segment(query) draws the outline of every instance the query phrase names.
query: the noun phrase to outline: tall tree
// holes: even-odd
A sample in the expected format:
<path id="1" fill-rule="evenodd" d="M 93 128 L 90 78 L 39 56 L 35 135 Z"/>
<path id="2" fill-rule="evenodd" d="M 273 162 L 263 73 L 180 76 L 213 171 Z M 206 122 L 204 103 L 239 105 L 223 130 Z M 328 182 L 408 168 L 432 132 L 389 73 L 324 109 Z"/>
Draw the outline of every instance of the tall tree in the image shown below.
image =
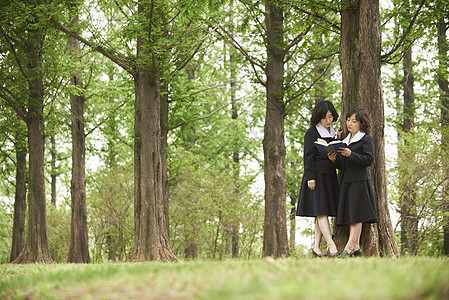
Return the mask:
<path id="1" fill-rule="evenodd" d="M 45 192 L 44 161 L 44 124 L 43 109 L 44 105 L 43 70 L 43 51 L 45 36 L 45 25 L 37 15 L 25 15 L 29 12 L 16 9 L 15 4 L 8 2 L 2 9 L 2 18 L 1 30 L 4 39 L 9 46 L 8 55 L 14 58 L 15 65 L 7 71 L 12 71 L 7 77 L 11 86 L 2 85 L 0 94 L 2 98 L 25 122 L 27 126 L 27 134 L 29 157 L 28 213 L 28 227 L 26 241 L 20 254 L 15 258 L 14 263 L 48 263 L 53 262 L 49 252 L 47 230 L 47 216 Z M 27 90 L 20 89 L 16 84 L 27 85 Z"/>
<path id="2" fill-rule="evenodd" d="M 263 249 L 264 255 L 276 257 L 288 256 L 288 244 L 286 222 L 286 191 L 287 183 L 285 167 L 285 161 L 286 151 L 284 139 L 284 123 L 285 111 L 283 78 L 284 74 L 284 44 L 283 13 L 281 8 L 272 1 L 268 0 L 265 4 L 265 20 L 267 39 L 267 48 L 266 89 L 267 97 L 263 144 L 264 152 L 265 203 L 265 215 Z"/>
<path id="3" fill-rule="evenodd" d="M 233 47 L 230 51 L 230 90 L 232 119 L 236 123 L 239 116 L 239 106 L 236 102 L 237 78 L 237 66 L 235 50 Z M 235 149 L 232 154 L 233 166 L 235 183 L 234 192 L 235 196 L 235 200 L 239 199 L 239 193 L 240 161 L 240 153 L 238 149 Z M 240 220 L 234 220 L 231 231 L 231 245 L 232 243 L 231 252 L 231 257 L 238 257 L 239 253 L 239 240 Z M 235 132 L 235 137 L 237 140 L 238 133 L 239 132 Z"/>
<path id="4" fill-rule="evenodd" d="M 185 233 L 184 239 L 185 241 L 184 254 L 186 258 L 192 260 L 198 258 L 198 237 L 196 233 L 190 233 L 192 234 Z M 195 147 L 195 145 L 197 138 L 195 134 L 195 127 L 191 124 L 186 125 L 188 126 L 183 126 L 183 132 L 182 136 L 184 140 L 185 148 L 188 149 Z M 192 85 L 195 78 L 195 73 L 197 65 L 189 64 L 185 69 L 187 76 L 187 84 Z M 168 121 L 168 110 L 167 112 L 167 123 Z"/>
<path id="5" fill-rule="evenodd" d="M 134 158 L 135 172 L 135 218 L 137 222 L 134 230 L 135 234 L 134 244 L 135 250 L 135 259 L 140 261 L 147 260 L 178 260 L 170 245 L 168 227 L 168 216 L 164 205 L 161 157 L 160 103 L 160 87 L 161 71 L 159 66 L 161 62 L 160 49 L 156 43 L 160 35 L 163 12 L 162 4 L 158 2 L 140 0 L 138 5 L 139 21 L 143 29 L 137 36 L 137 59 L 138 63 L 136 71 L 133 75 L 136 89 L 135 116 L 135 154 Z M 149 68 L 145 68 L 145 64 L 149 64 Z"/>
<path id="6" fill-rule="evenodd" d="M 418 223 L 416 209 L 414 184 L 408 181 L 406 176 L 408 163 L 414 158 L 405 156 L 406 151 L 401 151 L 401 147 L 409 147 L 408 143 L 405 138 L 399 146 L 398 152 L 400 157 L 398 158 L 400 174 L 402 174 L 400 178 L 403 188 L 400 206 L 401 212 L 401 254 L 405 254 L 408 250 L 412 254 L 417 255 L 417 237 Z M 414 82 L 412 64 L 412 50 L 411 48 L 407 50 L 403 59 L 403 69 L 404 73 L 403 82 L 403 98 L 404 102 L 403 109 L 403 114 L 402 133 L 407 134 L 412 130 L 414 121 Z"/>
<path id="7" fill-rule="evenodd" d="M 365 108 L 371 116 L 375 149 L 374 155 L 375 159 L 371 169 L 379 219 L 379 224 L 365 224 L 363 228 L 362 245 L 367 255 L 377 255 L 379 250 L 381 256 L 399 257 L 399 253 L 389 213 L 387 197 L 387 186 L 385 162 L 384 120 L 384 105 L 381 81 L 381 31 L 379 5 L 379 0 L 343 0 L 341 14 L 341 30 L 340 61 L 342 72 L 343 87 L 342 100 L 342 117 L 352 108 L 361 107 Z"/>
<path id="8" fill-rule="evenodd" d="M 449 93 L 448 70 L 448 43 L 446 34 L 447 30 L 448 22 L 443 16 L 438 21 L 437 28 L 438 26 L 438 51 L 439 63 L 437 75 L 438 77 L 438 82 L 440 90 L 441 111 L 442 143 L 442 149 L 448 149 L 449 145 Z M 449 186 L 446 179 L 446 183 L 443 189 L 442 201 L 444 201 L 442 206 L 444 215 L 443 219 L 444 254 L 449 256 Z M 446 178 L 449 178 L 449 172 L 447 167 L 445 173 Z"/>
<path id="9" fill-rule="evenodd" d="M 28 152 L 26 142 L 27 144 L 25 129 L 20 125 L 24 122 L 18 117 L 18 126 L 16 126 L 15 138 L 16 160 L 16 176 L 15 189 L 14 212 L 14 216 L 12 238 L 12 245 L 10 257 L 10 262 L 14 261 L 18 256 L 22 250 L 25 242 L 25 230 L 26 208 L 26 193 L 27 189 L 26 186 L 27 172 L 26 159 Z"/>
<path id="10" fill-rule="evenodd" d="M 51 156 L 51 204 L 55 206 L 56 206 L 56 200 L 57 174 L 56 162 L 57 158 L 56 151 L 56 140 L 54 134 L 51 134 L 50 136 L 51 150 L 50 148 Z"/>
<path id="11" fill-rule="evenodd" d="M 77 92 L 70 95 L 71 109 L 72 152 L 72 168 L 71 191 L 71 226 L 70 243 L 68 257 L 68 262 L 73 263 L 89 263 L 90 259 L 88 243 L 86 200 L 85 158 L 85 144 L 84 121 L 84 104 L 83 85 L 81 72 L 77 68 L 71 78 L 71 84 Z M 74 59 L 76 61 L 80 59 L 81 55 L 80 42 L 71 36 L 68 43 Z M 76 12 L 71 21 L 71 26 L 75 26 L 80 22 Z"/>
<path id="12" fill-rule="evenodd" d="M 33 262 L 48 263 L 52 262 L 48 247 L 46 212 L 45 185 L 44 166 L 44 138 L 43 101 L 43 83 L 42 64 L 43 60 L 42 51 L 44 36 L 40 29 L 35 27 L 40 23 L 36 17 L 30 17 L 28 23 L 28 32 L 26 52 L 28 60 L 27 68 L 28 74 L 29 89 L 28 110 L 26 120 L 28 131 L 29 159 L 29 170 L 30 174 L 29 181 L 28 208 L 29 206 L 28 219 L 28 227 L 27 240 L 21 254 L 15 259 L 14 263 L 24 263 Z"/>

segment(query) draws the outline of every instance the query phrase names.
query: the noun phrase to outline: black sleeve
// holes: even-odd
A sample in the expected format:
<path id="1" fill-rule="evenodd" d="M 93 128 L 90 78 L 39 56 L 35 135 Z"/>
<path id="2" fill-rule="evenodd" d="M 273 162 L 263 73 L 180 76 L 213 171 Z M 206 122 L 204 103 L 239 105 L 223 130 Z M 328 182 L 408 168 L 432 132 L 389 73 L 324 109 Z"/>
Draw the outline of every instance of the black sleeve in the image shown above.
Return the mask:
<path id="1" fill-rule="evenodd" d="M 374 144 L 373 140 L 371 136 L 366 135 L 364 138 L 362 146 L 362 153 L 359 153 L 351 152 L 351 156 L 349 158 L 352 162 L 358 165 L 363 167 L 367 167 L 371 165 L 374 159 Z"/>
<path id="2" fill-rule="evenodd" d="M 311 130 L 308 130 L 305 135 L 304 138 L 304 176 L 305 180 L 312 180 L 316 179 L 315 156 L 316 151 L 317 151 L 315 146 L 314 143 L 316 139 Z"/>
<path id="3" fill-rule="evenodd" d="M 344 158 L 341 154 L 337 154 L 335 164 L 334 164 L 337 169 L 341 169 L 343 168 L 343 164 Z"/>

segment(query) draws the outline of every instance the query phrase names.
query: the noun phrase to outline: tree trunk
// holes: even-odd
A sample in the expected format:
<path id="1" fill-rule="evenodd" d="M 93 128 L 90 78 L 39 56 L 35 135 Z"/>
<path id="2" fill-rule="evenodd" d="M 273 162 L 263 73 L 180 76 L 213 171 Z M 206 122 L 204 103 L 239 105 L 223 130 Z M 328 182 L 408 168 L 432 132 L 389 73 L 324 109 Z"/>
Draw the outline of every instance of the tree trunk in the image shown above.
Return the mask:
<path id="1" fill-rule="evenodd" d="M 12 247 L 10 255 L 10 262 L 12 262 L 18 257 L 24 246 L 25 240 L 25 228 L 26 206 L 26 194 L 27 190 L 26 183 L 26 168 L 27 156 L 26 137 L 21 130 L 22 126 L 18 126 L 15 138 L 16 160 L 16 180 L 15 191 L 14 214 L 12 241 Z"/>
<path id="2" fill-rule="evenodd" d="M 71 120 L 72 142 L 72 169 L 71 192 L 71 232 L 68 258 L 68 262 L 73 263 L 89 263 L 90 261 L 88 242 L 87 213 L 86 210 L 86 190 L 85 167 L 85 144 L 84 121 L 83 113 L 84 109 L 84 95 L 70 95 L 71 105 Z M 73 38 L 69 38 L 69 47 L 76 55 L 80 56 L 81 52 L 79 42 Z M 76 73 L 71 79 L 71 85 L 81 90 L 83 89 L 82 82 L 82 76 Z M 71 20 L 73 24 L 78 22 L 78 16 Z"/>
<path id="3" fill-rule="evenodd" d="M 399 255 L 388 208 L 385 159 L 384 122 L 384 104 L 381 83 L 381 32 L 379 6 L 379 0 L 362 0 L 356 1 L 346 0 L 342 2 L 340 60 L 342 71 L 343 81 L 342 112 L 343 120 L 348 111 L 353 108 L 360 107 L 365 108 L 372 118 L 372 135 L 375 145 L 374 162 L 371 167 L 372 181 L 375 193 L 379 218 L 379 224 L 364 224 L 362 235 L 362 246 L 367 256 L 377 255 L 379 251 L 381 256 L 399 257 Z M 341 249 L 341 234 L 336 239 Z"/>
<path id="4" fill-rule="evenodd" d="M 50 137 L 51 143 L 51 193 L 51 204 L 55 206 L 56 206 L 56 180 L 57 176 L 56 165 L 56 141 L 53 133 Z"/>
<path id="5" fill-rule="evenodd" d="M 418 223 L 415 200 L 415 188 L 414 184 L 410 184 L 409 176 L 407 171 L 409 162 L 414 160 L 414 154 L 409 154 L 412 156 L 408 158 L 407 151 L 401 151 L 401 147 L 408 148 L 409 146 L 406 140 L 402 140 L 402 143 L 399 144 L 399 175 L 400 185 L 403 189 L 402 192 L 403 196 L 400 203 L 401 227 L 401 254 L 403 255 L 409 253 L 413 255 L 417 254 Z M 412 130 L 414 121 L 414 79 L 412 69 L 412 51 L 411 48 L 405 52 L 403 59 L 404 78 L 403 85 L 404 95 L 403 116 L 402 133 L 408 133 Z"/>
<path id="6" fill-rule="evenodd" d="M 321 78 L 317 83 L 318 88 L 315 88 L 315 104 L 322 101 L 326 100 L 324 95 L 323 93 L 325 82 L 323 79 L 323 76 L 326 70 L 325 69 L 323 65 L 324 65 L 325 60 L 324 59 L 320 59 L 316 61 L 317 64 L 314 69 L 314 73 L 318 78 L 321 77 Z M 323 38 L 322 40 L 322 36 L 319 32 L 319 34 L 316 34 L 316 38 L 318 41 L 318 45 L 320 48 L 324 47 Z M 316 25 L 317 29 L 321 27 L 320 25 Z"/>
<path id="7" fill-rule="evenodd" d="M 135 149 L 137 158 L 135 162 L 135 173 L 138 174 L 136 183 L 136 193 L 135 198 L 138 202 L 136 206 L 137 222 L 135 232 L 135 237 L 137 237 L 137 250 L 135 259 L 138 261 L 153 260 L 175 261 L 177 258 L 170 245 L 168 228 L 167 224 L 168 220 L 165 210 L 163 191 L 161 149 L 160 112 L 160 90 L 159 83 L 149 79 L 143 70 L 135 77 L 136 97 L 136 117 L 135 130 L 136 142 Z"/>
<path id="8" fill-rule="evenodd" d="M 264 128 L 264 137 L 263 141 L 264 159 L 265 201 L 265 215 L 264 228 L 263 251 L 263 256 L 282 257 L 289 256 L 286 220 L 286 191 L 287 183 L 285 165 L 286 150 L 284 140 L 284 129 L 285 107 L 283 100 L 283 95 L 284 91 L 283 86 L 284 60 L 283 39 L 283 15 L 282 10 L 270 1 L 267 1 L 265 6 L 266 10 L 265 17 L 265 22 L 267 30 L 267 58 L 268 62 L 266 72 L 266 91 L 267 95 L 266 116 Z"/>
<path id="9" fill-rule="evenodd" d="M 170 234 L 169 219 L 169 183 L 167 169 L 167 159 L 168 137 L 168 118 L 169 112 L 168 91 L 168 87 L 165 81 L 161 83 L 160 108 L 160 115 L 161 137 L 161 159 L 162 175 L 163 197 L 164 209 L 167 220 L 166 225 L 168 234 Z"/>
<path id="10" fill-rule="evenodd" d="M 358 39 L 359 31 L 359 11 L 357 8 L 359 4 L 347 0 L 342 2 L 341 21 L 340 63 L 342 74 L 342 96 L 340 126 L 344 131 L 344 135 L 348 133 L 346 126 L 346 114 L 352 108 L 360 106 L 357 95 L 358 91 L 360 76 L 359 64 L 360 64 Z M 334 235 L 334 240 L 340 252 L 343 251 L 349 236 L 348 226 L 335 226 Z"/>
<path id="11" fill-rule="evenodd" d="M 52 263 L 49 251 L 48 242 L 46 216 L 45 182 L 44 171 L 44 132 L 43 109 L 43 90 L 42 67 L 42 51 L 43 37 L 39 31 L 35 29 L 28 29 L 28 35 L 29 39 L 27 49 L 26 49 L 29 62 L 29 89 L 30 93 L 28 103 L 28 115 L 27 120 L 29 152 L 29 182 L 28 201 L 29 207 L 27 240 L 23 249 L 19 256 L 14 261 L 14 263 Z M 36 24 L 35 20 L 30 26 Z"/>
<path id="12" fill-rule="evenodd" d="M 235 49 L 231 49 L 230 60 L 230 75 L 231 79 L 230 88 L 230 93 L 232 105 L 231 109 L 232 113 L 232 119 L 237 123 L 238 115 L 238 106 L 236 102 L 235 104 L 236 98 L 236 56 L 232 53 Z M 234 193 L 236 201 L 238 201 L 240 192 L 239 189 L 240 167 L 240 154 L 237 149 L 233 151 L 233 158 L 234 180 Z M 231 254 L 234 258 L 239 256 L 239 238 L 240 221 L 236 218 L 232 223 L 232 243 Z M 235 137 L 237 137 L 238 133 L 235 133 Z M 234 145 L 238 145 L 235 142 Z"/>
<path id="13" fill-rule="evenodd" d="M 151 27 L 149 27 L 148 35 L 137 37 L 137 60 L 139 64 L 136 75 L 134 75 L 135 93 L 136 97 L 135 104 L 135 145 L 134 149 L 135 163 L 135 217 L 134 260 L 139 261 L 177 261 L 178 259 L 171 246 L 169 236 L 167 207 L 165 203 L 162 160 L 161 155 L 161 131 L 160 80 L 158 69 L 159 58 L 154 41 L 148 39 L 156 39 L 158 36 L 152 36 Z M 150 19 L 158 17 L 158 7 L 147 8 L 148 1 L 139 0 L 139 14 L 149 14 L 151 10 L 155 14 L 141 20 Z M 143 65 L 149 66 L 146 70 L 141 67 Z"/>
<path id="14" fill-rule="evenodd" d="M 190 230 L 186 230 L 184 236 L 184 254 L 186 259 L 193 260 L 198 258 L 198 237 L 194 234 L 192 234 Z M 192 148 L 195 144 L 197 139 L 195 129 L 193 125 L 190 125 L 182 130 L 185 132 L 182 135 L 186 150 Z M 187 74 L 187 78 L 188 82 L 195 80 L 195 71 L 196 69 L 194 65 L 191 64 L 187 66 L 185 70 Z"/>
<path id="15" fill-rule="evenodd" d="M 438 23 L 438 39 L 439 61 L 438 81 L 440 89 L 441 109 L 442 142 L 442 149 L 449 149 L 449 86 L 447 74 L 448 68 L 448 45 L 446 35 L 446 31 L 447 23 L 441 18 Z M 444 250 L 444 254 L 449 256 L 449 216 L 445 216 L 443 219 L 443 228 Z M 446 184 L 443 188 L 443 212 L 449 213 L 449 187 L 448 180 L 446 180 Z M 445 177 L 449 179 L 449 171 L 446 167 Z"/>
<path id="16" fill-rule="evenodd" d="M 290 215 L 289 216 L 290 220 L 289 249 L 293 251 L 296 249 L 296 199 L 298 199 L 298 196 L 294 194 L 293 193 L 290 197 L 291 200 L 290 203 L 292 207 L 290 211 Z"/>

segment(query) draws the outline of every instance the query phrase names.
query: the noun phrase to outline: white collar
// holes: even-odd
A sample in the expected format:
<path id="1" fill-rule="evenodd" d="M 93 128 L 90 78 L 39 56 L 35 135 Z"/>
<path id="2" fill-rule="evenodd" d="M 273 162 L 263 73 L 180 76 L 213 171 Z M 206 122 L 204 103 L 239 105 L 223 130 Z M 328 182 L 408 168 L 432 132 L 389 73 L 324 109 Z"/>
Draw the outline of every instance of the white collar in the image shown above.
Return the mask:
<path id="1" fill-rule="evenodd" d="M 330 132 L 327 130 L 325 126 L 320 123 L 319 123 L 316 125 L 315 126 L 318 132 L 322 138 L 330 137 L 331 138 L 335 138 L 336 134 L 336 133 L 333 127 L 331 125 L 330 128 Z"/>
<path id="2" fill-rule="evenodd" d="M 360 141 L 365 135 L 365 133 L 361 131 L 358 131 L 354 137 L 349 142 L 351 135 L 351 133 L 349 133 L 345 139 L 342 141 L 347 145 Z"/>

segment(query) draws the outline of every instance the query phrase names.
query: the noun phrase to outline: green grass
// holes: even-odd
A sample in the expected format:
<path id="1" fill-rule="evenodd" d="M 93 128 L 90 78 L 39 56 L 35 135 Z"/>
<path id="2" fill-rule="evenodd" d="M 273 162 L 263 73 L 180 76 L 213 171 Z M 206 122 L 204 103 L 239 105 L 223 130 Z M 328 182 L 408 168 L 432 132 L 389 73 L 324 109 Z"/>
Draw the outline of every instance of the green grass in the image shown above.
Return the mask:
<path id="1" fill-rule="evenodd" d="M 252 260 L 198 261 L 179 263 L 113 263 L 82 265 L 68 264 L 36 265 L 16 265 L 6 264 L 0 265 L 0 299 L 21 299 L 29 297 L 33 299 L 59 299 L 63 298 L 80 299 L 264 299 L 449 299 L 449 258 L 426 258 L 422 257 L 397 259 L 377 258 L 334 259 L 289 258 L 272 261 L 266 259 Z"/>

